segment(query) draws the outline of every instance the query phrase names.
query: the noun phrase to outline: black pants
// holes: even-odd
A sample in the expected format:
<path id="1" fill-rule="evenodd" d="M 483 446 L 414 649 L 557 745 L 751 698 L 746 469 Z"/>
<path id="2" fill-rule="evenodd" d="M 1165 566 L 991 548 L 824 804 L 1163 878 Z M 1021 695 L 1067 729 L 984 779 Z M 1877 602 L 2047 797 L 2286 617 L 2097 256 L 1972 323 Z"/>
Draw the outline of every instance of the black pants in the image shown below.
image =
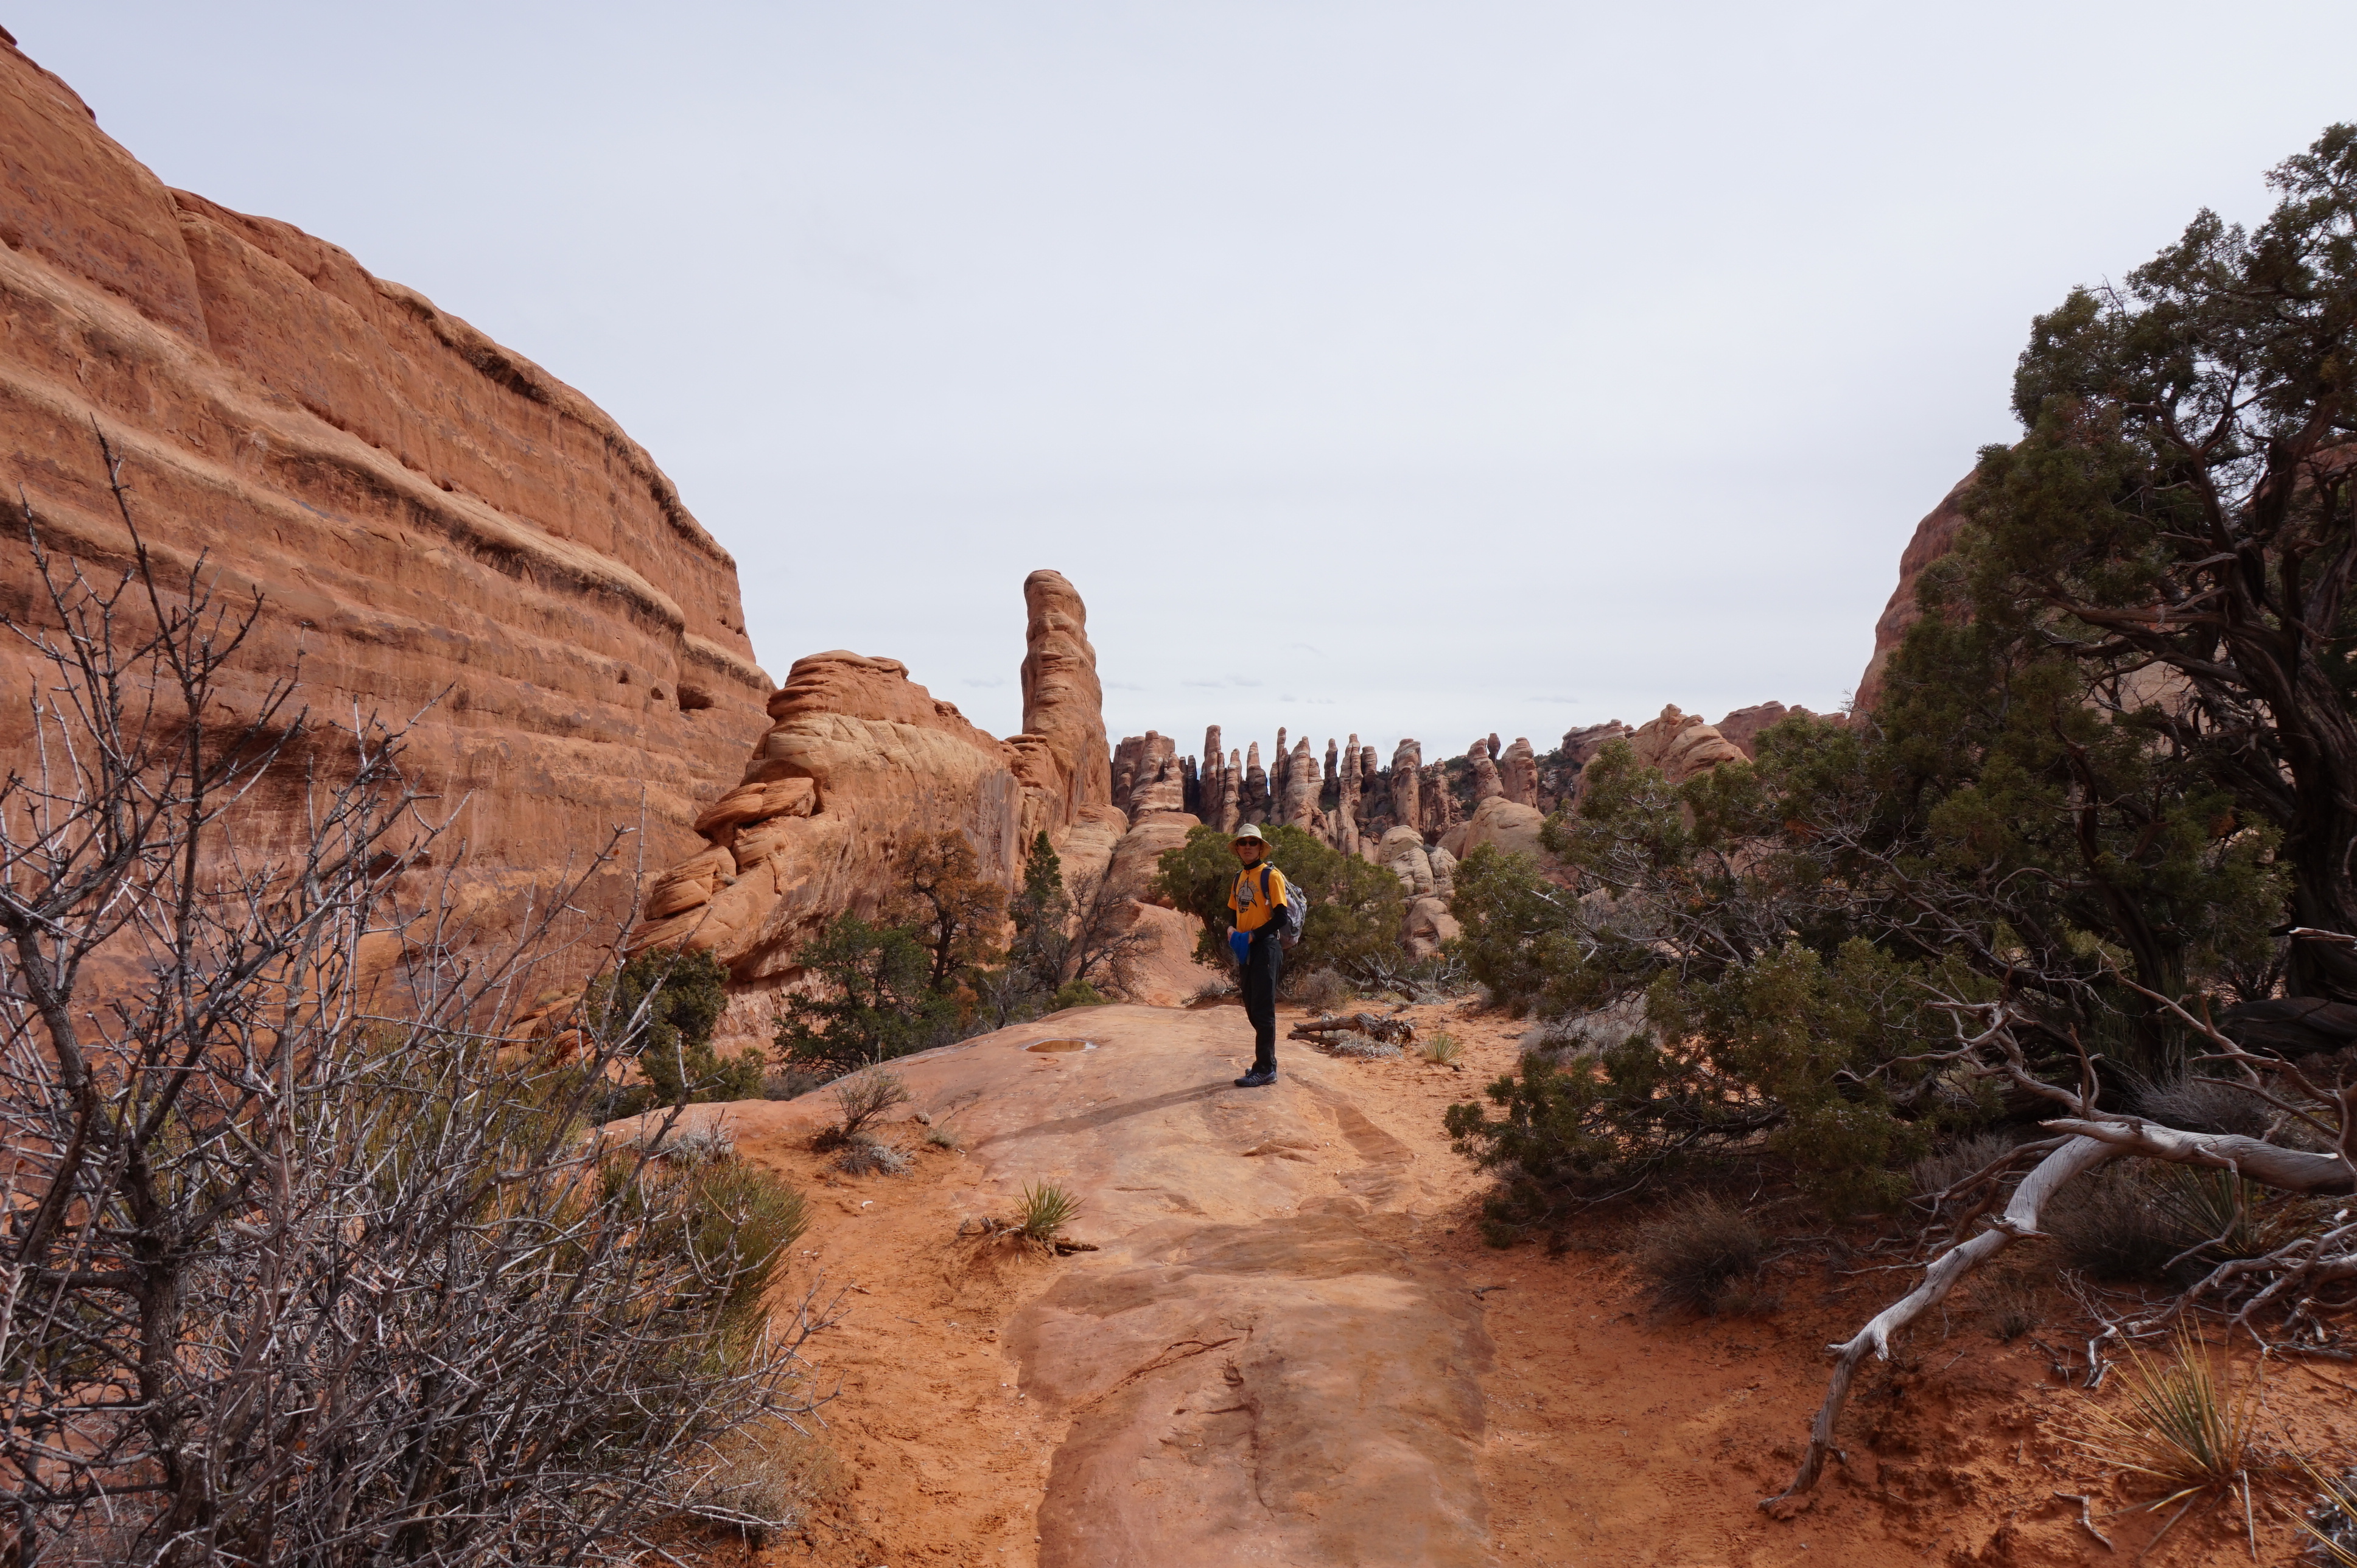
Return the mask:
<path id="1" fill-rule="evenodd" d="M 1282 939 L 1273 935 L 1254 935 L 1243 973 L 1242 989 L 1245 1009 L 1255 1031 L 1255 1054 L 1252 1071 L 1258 1073 L 1275 1072 L 1275 993 L 1282 965 Z"/>

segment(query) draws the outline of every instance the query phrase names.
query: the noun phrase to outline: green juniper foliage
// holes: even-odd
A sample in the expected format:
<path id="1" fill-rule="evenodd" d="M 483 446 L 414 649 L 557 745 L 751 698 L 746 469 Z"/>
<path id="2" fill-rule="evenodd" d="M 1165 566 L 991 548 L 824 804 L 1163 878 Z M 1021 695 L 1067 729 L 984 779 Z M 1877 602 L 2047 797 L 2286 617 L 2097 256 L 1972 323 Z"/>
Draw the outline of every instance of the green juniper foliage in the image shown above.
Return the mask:
<path id="1" fill-rule="evenodd" d="M 1542 842 L 1576 873 L 1577 889 L 1556 886 L 1528 861 L 1479 849 L 1458 869 L 1454 906 L 1468 968 L 1510 1007 L 1559 1014 L 1609 1009 L 1638 1025 L 1595 1050 L 1538 1052 L 1448 1118 L 1460 1146 L 1509 1178 L 1491 1211 L 1497 1236 L 1678 1165 L 1775 1157 L 1830 1211 L 1885 1206 L 1902 1195 L 1896 1174 L 1937 1132 L 2038 1112 L 1957 1066 L 1956 1048 L 2000 999 L 2016 1018 L 2022 1075 L 2107 1087 L 2171 1078 L 2190 1051 L 2183 1031 L 2143 993 L 2357 997 L 2357 953 L 2280 936 L 2290 923 L 2357 931 L 2357 742 L 2349 587 L 2357 578 L 2351 442 L 2357 437 L 2357 128 L 2341 126 L 2274 173 L 2283 205 L 2249 235 L 2206 213 L 2120 291 L 2079 291 L 2036 324 L 2016 381 L 2022 441 L 1985 452 L 1964 503 L 1973 524 L 1921 582 L 1925 616 L 1892 659 L 1878 711 L 1849 725 L 1798 717 L 1760 737 L 1757 765 L 1731 764 L 1674 788 L 1619 743 L 1590 762 L 1577 811 L 1550 820 Z"/>
<path id="2" fill-rule="evenodd" d="M 726 1004 L 726 971 L 709 952 L 659 949 L 641 952 L 596 987 L 591 1003 L 621 1029 L 643 1011 L 643 1022 L 630 1047 L 647 1081 L 632 1099 L 643 1102 L 614 1110 L 625 1115 L 649 1105 L 760 1098 L 764 1067 L 759 1050 L 724 1058 L 712 1047 L 712 1034 Z"/>
<path id="3" fill-rule="evenodd" d="M 1353 976 L 1372 959 L 1398 956 L 1406 897 L 1395 874 L 1325 844 L 1297 826 L 1278 826 L 1265 831 L 1270 847 L 1265 858 L 1303 888 L 1310 904 L 1300 944 L 1286 957 L 1287 967 L 1305 972 L 1322 966 Z M 1159 856 L 1155 887 L 1177 907 L 1204 922 L 1195 953 L 1200 961 L 1217 964 L 1228 961 L 1226 940 L 1233 920 L 1226 904 L 1240 868 L 1227 834 L 1211 826 L 1190 829 L 1184 843 Z"/>
<path id="4" fill-rule="evenodd" d="M 789 993 L 780 1010 L 775 1037 L 777 1055 L 786 1064 L 819 1066 L 843 1073 L 942 1043 L 955 1028 L 955 1002 L 930 989 L 933 957 L 910 931 L 845 914 L 831 919 L 797 957 L 818 988 Z"/>

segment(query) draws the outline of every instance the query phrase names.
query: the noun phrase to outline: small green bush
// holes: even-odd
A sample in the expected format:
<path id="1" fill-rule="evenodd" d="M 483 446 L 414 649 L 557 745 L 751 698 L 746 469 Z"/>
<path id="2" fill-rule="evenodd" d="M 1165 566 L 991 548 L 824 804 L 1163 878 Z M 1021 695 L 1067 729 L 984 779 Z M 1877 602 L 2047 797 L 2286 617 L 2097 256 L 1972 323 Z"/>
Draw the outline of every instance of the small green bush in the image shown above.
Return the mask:
<path id="1" fill-rule="evenodd" d="M 946 1042 L 956 1031 L 955 1002 L 931 990 L 933 956 L 909 931 L 845 914 L 830 920 L 796 957 L 816 983 L 814 991 L 790 993 L 780 1010 L 775 1031 L 775 1051 L 783 1065 L 846 1072 Z"/>
<path id="2" fill-rule="evenodd" d="M 1286 966 L 1306 972 L 1325 967 L 1350 974 L 1371 963 L 1396 963 L 1405 956 L 1399 939 L 1406 910 L 1405 892 L 1393 872 L 1325 844 L 1297 826 L 1267 828 L 1268 860 L 1302 888 L 1310 904 L 1301 941 L 1286 954 Z M 1233 917 L 1226 905 L 1241 868 L 1232 851 L 1230 835 L 1214 827 L 1202 826 L 1190 830 L 1185 842 L 1159 856 L 1154 887 L 1181 910 L 1203 920 L 1195 955 L 1200 962 L 1225 966 L 1232 961 L 1226 944 Z"/>
<path id="3" fill-rule="evenodd" d="M 617 1090 L 599 1113 L 608 1120 L 637 1113 L 653 1106 L 754 1099 L 762 1096 L 763 1064 L 758 1049 L 725 1058 L 714 1049 L 711 1037 L 726 1004 L 726 971 L 709 951 L 653 949 L 639 954 L 591 987 L 585 1005 L 626 1040 L 625 1054 L 634 1057 L 646 1082 Z"/>

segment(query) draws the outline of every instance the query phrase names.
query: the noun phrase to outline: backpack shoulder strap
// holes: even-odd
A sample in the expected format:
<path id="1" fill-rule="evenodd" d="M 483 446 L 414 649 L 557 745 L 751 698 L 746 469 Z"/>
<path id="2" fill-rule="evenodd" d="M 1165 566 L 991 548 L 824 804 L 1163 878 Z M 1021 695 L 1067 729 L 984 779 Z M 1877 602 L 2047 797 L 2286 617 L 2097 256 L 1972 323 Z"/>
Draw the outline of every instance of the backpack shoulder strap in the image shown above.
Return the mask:
<path id="1" fill-rule="evenodd" d="M 1265 862 L 1261 868 L 1260 887 L 1263 903 L 1273 905 L 1273 899 L 1270 889 L 1270 872 L 1272 867 Z"/>

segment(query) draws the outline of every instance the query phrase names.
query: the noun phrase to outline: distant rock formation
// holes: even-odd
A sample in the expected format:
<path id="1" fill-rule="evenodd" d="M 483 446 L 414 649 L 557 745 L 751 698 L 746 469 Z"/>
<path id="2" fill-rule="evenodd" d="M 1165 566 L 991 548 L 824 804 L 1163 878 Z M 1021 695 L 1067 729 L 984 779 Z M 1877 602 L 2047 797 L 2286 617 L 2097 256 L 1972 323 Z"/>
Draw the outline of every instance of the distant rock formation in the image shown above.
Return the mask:
<path id="1" fill-rule="evenodd" d="M 1000 742 L 912 681 L 902 662 L 836 650 L 798 660 L 767 707 L 772 724 L 756 745 L 737 787 L 720 795 L 694 823 L 705 843 L 651 885 L 630 943 L 634 950 L 675 945 L 710 951 L 730 970 L 733 1001 L 724 1031 L 732 1038 L 758 1037 L 766 997 L 799 975 L 798 950 L 828 919 L 845 912 L 872 915 L 891 887 L 891 857 L 910 835 L 952 828 L 965 832 L 985 875 L 1013 889 L 1032 841 L 1043 831 L 1084 867 L 1119 863 L 1135 833 L 1112 800 L 1114 779 L 1101 715 L 1101 689 L 1081 597 L 1060 574 L 1040 570 L 1026 578 L 1025 731 Z M 1176 784 L 1159 779 L 1167 751 L 1156 760 L 1157 799 L 1174 798 Z M 1133 789 L 1139 762 L 1153 747 L 1128 751 Z"/>
<path id="2" fill-rule="evenodd" d="M 74 91 L 9 43 L 0 48 L 0 494 L 27 496 L 48 547 L 106 575 L 126 560 L 130 543 L 105 488 L 93 425 L 122 453 L 138 528 L 169 572 L 203 554 L 231 600 L 258 590 L 262 615 L 221 694 L 234 712 L 252 713 L 266 683 L 298 669 L 314 714 L 349 723 L 355 711 L 409 725 L 405 770 L 458 811 L 433 875 L 455 868 L 459 897 L 492 929 L 622 827 L 643 830 L 647 854 L 664 865 L 698 844 L 690 822 L 736 773 L 770 685 L 747 639 L 735 563 L 688 511 L 655 461 L 610 416 L 553 375 L 328 242 L 169 188 L 101 130 Z M 0 542 L 0 608 L 28 624 L 47 620 L 20 529 Z M 27 741 L 22 649 L 0 652 L 13 701 L 0 705 L 0 749 L 20 759 Z M 260 839 L 300 832 L 301 789 L 265 790 L 247 803 Z M 627 864 L 587 891 L 593 914 L 625 918 L 631 892 Z"/>
<path id="3" fill-rule="evenodd" d="M 1875 626 L 1873 651 L 1852 699 L 1852 711 L 1869 714 L 1878 703 L 1885 691 L 1885 671 L 1890 657 L 1922 615 L 1916 595 L 1921 574 L 1934 562 L 1951 552 L 1966 520 L 1962 504 L 1975 479 L 1969 473 L 1919 522 L 1900 558 L 1898 583 Z"/>

